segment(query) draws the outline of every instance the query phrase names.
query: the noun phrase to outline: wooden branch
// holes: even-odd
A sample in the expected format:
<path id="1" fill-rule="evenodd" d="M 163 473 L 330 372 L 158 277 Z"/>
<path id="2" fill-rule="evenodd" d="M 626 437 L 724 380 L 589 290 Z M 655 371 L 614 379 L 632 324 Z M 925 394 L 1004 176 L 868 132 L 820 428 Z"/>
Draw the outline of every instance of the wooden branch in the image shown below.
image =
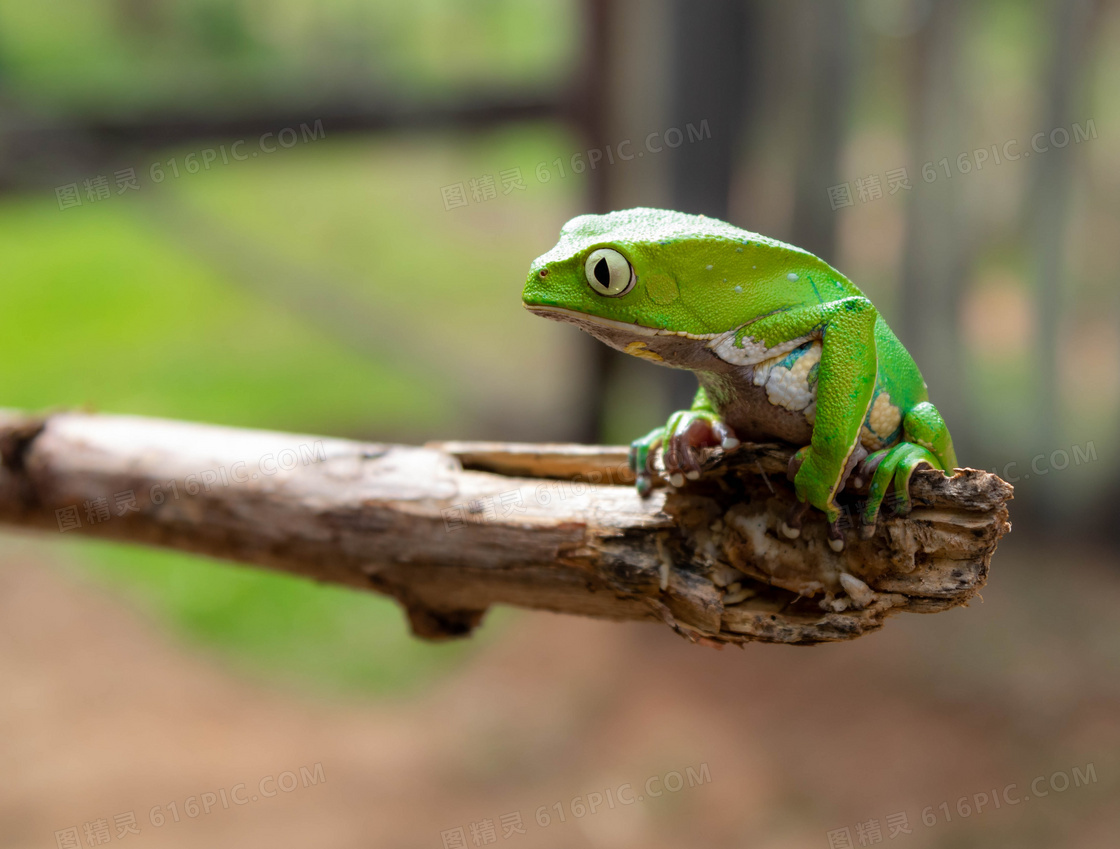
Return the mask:
<path id="1" fill-rule="evenodd" d="M 467 635 L 493 603 L 613 619 L 661 621 L 693 640 L 716 645 L 758 640 L 799 644 L 852 638 L 879 628 L 887 616 L 898 611 L 933 612 L 967 602 L 984 584 L 993 552 L 1007 525 L 1012 487 L 990 473 L 964 469 L 951 478 L 929 470 L 917 472 L 911 488 L 916 508 L 910 516 L 886 518 L 869 541 L 850 531 L 843 553 L 830 549 L 823 519 L 811 515 L 798 539 L 788 540 L 775 531 L 794 499 L 784 475 L 790 452 L 777 445 L 745 445 L 725 458 L 717 452 L 706 461 L 704 476 L 679 492 L 663 485 L 645 500 L 636 495 L 623 447 L 449 443 L 417 447 L 386 445 L 141 418 L 64 413 L 38 418 L 0 411 L 0 523 L 105 537 L 189 551 L 388 594 L 403 604 L 416 635 L 433 638 Z"/>

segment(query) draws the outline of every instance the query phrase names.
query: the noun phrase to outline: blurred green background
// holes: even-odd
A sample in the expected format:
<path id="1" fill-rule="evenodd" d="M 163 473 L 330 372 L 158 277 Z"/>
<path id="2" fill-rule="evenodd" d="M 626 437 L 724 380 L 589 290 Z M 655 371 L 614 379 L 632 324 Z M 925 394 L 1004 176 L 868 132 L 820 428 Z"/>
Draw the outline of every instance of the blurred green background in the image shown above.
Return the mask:
<path id="1" fill-rule="evenodd" d="M 494 414 L 479 408 L 473 421 L 461 415 L 466 391 L 477 408 L 492 401 L 500 411 L 519 417 L 515 397 L 487 397 L 489 380 L 530 382 L 540 370 L 563 382 L 558 363 L 548 363 L 550 335 L 529 323 L 518 302 L 525 252 L 510 249 L 552 229 L 557 210 L 575 210 L 578 186 L 557 181 L 534 197 L 531 218 L 508 213 L 484 227 L 434 209 L 440 184 L 496 163 L 535 162 L 565 148 L 563 129 L 533 126 L 463 141 L 453 136 L 421 135 L 377 141 L 331 140 L 143 188 L 147 195 L 115 196 L 96 206 L 59 210 L 52 193 L 0 200 L 0 251 L 4 265 L 6 309 L 0 315 L 0 378 L 6 406 L 34 409 L 67 406 L 388 441 L 486 436 L 483 423 Z M 380 690 L 399 685 L 458 649 L 433 648 L 410 639 L 393 604 L 270 574 L 198 567 L 183 556 L 83 542 L 80 553 L 117 584 L 135 583 L 160 617 L 211 643 L 333 680 Z M 362 311 L 351 338 L 331 332 L 335 296 Z M 299 307 L 304 297 L 326 307 L 309 318 Z M 498 330 L 504 342 L 498 351 L 486 338 Z M 275 285 L 274 274 L 288 276 L 295 283 Z M 290 657 L 297 644 L 307 658 Z"/>
<path id="2" fill-rule="evenodd" d="M 554 335 L 526 320 L 517 297 L 527 259 L 579 205 L 581 181 L 571 178 L 534 186 L 524 199 L 495 199 L 485 221 L 444 211 L 439 187 L 497 169 L 533 166 L 568 153 L 572 132 L 554 120 L 465 133 L 398 129 L 372 137 L 336 135 L 328 122 L 319 137 L 276 152 L 188 173 L 184 157 L 229 140 L 219 139 L 120 156 L 111 171 L 134 168 L 141 188 L 120 193 L 110 170 L 74 170 L 84 204 L 61 210 L 53 187 L 5 192 L 0 199 L 0 269 L 5 307 L 0 313 L 0 381 L 4 405 L 31 410 L 66 406 L 390 441 L 485 436 L 487 416 L 521 416 L 514 393 L 487 398 L 487 383 L 528 384 L 541 370 L 563 383 L 559 364 L 547 363 Z M 529 85 L 558 83 L 574 53 L 575 10 L 560 2 L 492 2 L 469 13 L 456 3 L 107 3 L 28 5 L 0 2 L 0 89 L 13 111 L 0 111 L 10 129 L 18 120 L 95 121 L 106 115 L 232 109 L 243 99 L 296 99 L 324 91 L 391 91 L 396 98 L 445 99 L 469 88 L 515 78 Z M 181 555 L 83 541 L 74 553 L 96 576 L 133 596 L 159 620 L 260 670 L 330 688 L 393 692 L 447 666 L 466 646 L 433 647 L 411 639 L 393 602 L 259 572 L 204 565 Z M 106 173 L 112 196 L 91 202 L 83 183 Z M 163 182 L 152 182 L 152 166 L 162 164 Z M 462 416 L 466 391 L 475 417 Z M 333 324 L 350 307 L 344 331 Z"/>
<path id="3" fill-rule="evenodd" d="M 1120 25 L 1111 5 L 1042 2 L 790 4 L 714 4 L 693 15 L 673 7 L 535 0 L 282 2 L 100 0 L 82 4 L 0 2 L 0 257 L 5 309 L 0 314 L 0 385 L 5 406 L 34 409 L 68 406 L 389 441 L 461 438 L 628 440 L 686 399 L 690 386 L 522 314 L 517 295 L 526 263 L 549 246 L 564 219 L 588 208 L 648 204 L 705 211 L 816 250 L 865 288 L 913 350 L 952 426 L 963 461 L 1019 478 L 1021 508 L 1042 533 L 1073 520 L 1108 522 L 1097 504 L 1118 486 L 1112 463 L 1120 380 L 1117 256 L 1105 234 L 1118 223 L 1115 96 L 1120 54 L 1107 49 Z M 369 668 L 365 644 L 397 631 L 381 627 L 389 606 L 323 589 L 307 593 L 307 612 L 285 578 L 187 566 L 181 557 L 86 543 L 77 547 L 107 580 L 138 587 L 158 616 L 223 649 L 264 660 L 286 654 L 292 627 L 337 647 L 329 605 L 367 605 L 378 630 L 344 637 L 346 661 L 307 665 L 309 674 L 377 688 L 456 650 L 429 650 L 399 635 L 400 669 Z M 596 170 L 572 167 L 587 150 L 703 122 L 709 137 Z M 1028 161 L 1030 138 L 1041 130 L 1048 152 Z M 908 188 L 890 190 L 888 172 L 906 167 Z M 510 189 L 499 176 L 518 168 L 523 188 Z M 472 180 L 493 179 L 493 197 L 476 193 Z M 1054 127 L 1069 128 L 1066 144 L 1047 142 Z M 124 188 L 117 175 L 129 168 L 137 188 Z M 1032 460 L 1041 486 L 1026 486 Z M 240 138 L 239 159 L 225 153 Z"/>
<path id="4" fill-rule="evenodd" d="M 694 383 L 523 313 L 518 295 L 529 261 L 553 245 L 561 223 L 579 212 L 648 204 L 706 213 L 815 250 L 868 292 L 919 362 L 967 465 L 995 470 L 1016 483 L 1015 536 L 1045 545 L 1103 546 L 1114 579 L 1120 394 L 1120 110 L 1120 3 L 1073 0 L 853 0 L 785 3 L 665 0 L 322 0 L 50 0 L 0 3 L 0 406 L 30 410 L 72 407 L 393 442 L 464 438 L 627 442 L 688 400 Z M 354 700 L 411 698 L 490 649 L 519 616 L 493 614 L 473 641 L 437 647 L 415 641 L 390 601 L 171 553 L 70 538 L 43 548 L 77 584 L 98 587 L 238 674 L 290 693 L 326 693 Z M 640 156 L 587 167 L 590 150 L 617 152 L 625 139 Z M 669 130 L 704 127 L 702 137 L 671 147 Z M 0 558 L 24 550 L 10 537 L 0 541 Z M 502 179 L 517 168 L 521 188 Z M 890 186 L 904 168 L 908 186 Z"/>

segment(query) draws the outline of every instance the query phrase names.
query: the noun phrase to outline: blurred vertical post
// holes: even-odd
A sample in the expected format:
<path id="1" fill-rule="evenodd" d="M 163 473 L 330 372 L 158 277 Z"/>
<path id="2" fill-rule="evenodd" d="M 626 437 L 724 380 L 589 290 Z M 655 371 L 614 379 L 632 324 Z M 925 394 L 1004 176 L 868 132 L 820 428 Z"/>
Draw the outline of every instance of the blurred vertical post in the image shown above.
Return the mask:
<path id="1" fill-rule="evenodd" d="M 581 73 L 576 82 L 572 100 L 572 115 L 581 139 L 587 147 L 601 149 L 607 144 L 606 119 L 608 103 L 609 58 L 613 44 L 612 0 L 583 0 L 583 47 L 581 53 Z M 604 408 L 614 361 L 621 355 L 586 334 L 580 334 L 574 343 L 581 347 L 581 357 L 585 363 L 584 387 L 578 408 L 574 411 L 572 438 L 581 442 L 592 443 L 601 441 L 605 414 Z M 599 213 L 609 210 L 608 172 L 605 166 L 589 170 L 588 178 L 588 211 Z"/>
<path id="2" fill-rule="evenodd" d="M 747 77 L 754 65 L 746 61 L 748 28 L 759 18 L 755 3 L 738 0 L 707 0 L 699 3 L 686 0 L 668 0 L 671 41 L 671 75 L 667 126 L 682 127 L 707 121 L 712 136 L 701 144 L 681 146 L 671 157 L 669 187 L 671 205 L 680 211 L 707 215 L 726 220 L 728 216 L 732 178 L 744 130 L 744 97 L 750 88 Z M 690 406 L 697 384 L 692 374 L 673 370 L 665 375 L 670 387 L 669 398 L 672 409 Z"/>
<path id="3" fill-rule="evenodd" d="M 805 55 L 797 58 L 808 65 L 803 91 L 792 93 L 804 104 L 798 116 L 797 153 L 794 181 L 794 203 L 790 241 L 832 263 L 836 263 L 837 215 L 827 200 L 827 189 L 839 182 L 840 159 L 847 134 L 848 113 L 854 68 L 854 12 L 851 0 L 836 0 L 826 3 L 795 3 L 790 8 L 795 43 L 803 46 Z"/>
<path id="4" fill-rule="evenodd" d="M 1065 246 L 1074 160 L 1076 147 L 1032 157 L 1033 178 L 1026 208 L 1037 323 L 1033 353 L 1034 390 L 1032 443 L 1035 449 L 1048 454 L 1059 447 L 1060 434 L 1059 335 L 1064 313 L 1063 292 L 1067 291 Z M 1054 0 L 1050 5 L 1052 43 L 1048 82 L 1042 107 L 1044 124 L 1041 128 L 1047 132 L 1059 127 L 1068 128 L 1076 119 L 1075 104 L 1084 65 L 1095 3 L 1091 0 Z M 1054 527 L 1061 506 L 1060 493 L 1051 485 L 1038 489 L 1039 502 L 1030 506 L 1040 513 L 1037 518 L 1044 527 Z"/>
<path id="5" fill-rule="evenodd" d="M 642 146 L 648 133 L 665 131 L 668 119 L 670 0 L 583 0 L 584 38 L 582 73 L 575 92 L 573 114 L 581 136 L 589 148 L 613 151 L 588 172 L 588 211 L 603 212 L 635 206 L 670 206 L 667 188 L 667 154 L 645 157 Z M 603 440 L 608 411 L 607 394 L 623 380 L 647 385 L 671 379 L 673 373 L 641 364 L 589 337 L 581 338 L 588 369 L 585 396 L 573 437 L 581 441 Z M 628 161 L 619 160 L 621 142 L 630 141 Z"/>
<path id="6" fill-rule="evenodd" d="M 603 147 L 605 135 L 607 59 L 611 44 L 609 23 L 612 0 L 584 0 L 584 42 L 581 54 L 581 73 L 573 96 L 572 113 L 582 141 L 586 142 L 588 148 Z M 609 374 L 615 352 L 585 334 L 580 334 L 575 343 L 581 347 L 580 355 L 585 364 L 584 386 L 576 413 L 572 418 L 572 438 L 582 442 L 598 442 L 603 432 L 603 422 Z M 588 175 L 588 212 L 607 212 L 606 169 L 592 169 Z"/>
<path id="7" fill-rule="evenodd" d="M 959 456 L 965 464 L 974 444 L 962 383 L 959 318 L 971 251 L 962 219 L 957 182 L 938 172 L 938 180 L 918 183 L 908 199 L 900 300 L 899 336 L 916 360 L 953 434 Z M 958 0 L 943 0 L 933 6 L 927 21 L 918 32 L 910 70 L 910 174 L 913 181 L 924 161 L 937 160 L 951 152 L 964 150 L 957 116 L 961 108 L 962 87 L 958 78 L 960 39 L 960 9 Z"/>
<path id="8" fill-rule="evenodd" d="M 673 205 L 683 212 L 704 214 L 723 219 L 728 217 L 731 178 L 742 133 L 747 19 L 753 4 L 735 0 L 708 0 L 698 3 L 687 0 L 671 0 L 669 7 L 672 40 L 669 126 L 679 126 L 706 120 L 711 128 L 711 139 L 704 144 L 683 146 L 672 156 L 670 189 Z"/>

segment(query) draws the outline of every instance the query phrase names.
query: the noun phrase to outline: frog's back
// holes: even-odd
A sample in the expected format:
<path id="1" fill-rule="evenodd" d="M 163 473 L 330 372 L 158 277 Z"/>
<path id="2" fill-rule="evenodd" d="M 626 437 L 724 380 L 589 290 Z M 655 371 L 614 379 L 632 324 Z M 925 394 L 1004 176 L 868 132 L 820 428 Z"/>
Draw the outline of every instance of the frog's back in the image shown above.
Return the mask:
<path id="1" fill-rule="evenodd" d="M 785 250 L 815 259 L 814 255 L 797 247 L 763 235 L 742 229 L 718 219 L 669 210 L 639 207 L 602 214 L 587 214 L 570 219 L 561 229 L 561 239 L 591 243 L 600 240 L 667 245 L 691 241 L 725 241 L 737 244 L 752 243 Z"/>

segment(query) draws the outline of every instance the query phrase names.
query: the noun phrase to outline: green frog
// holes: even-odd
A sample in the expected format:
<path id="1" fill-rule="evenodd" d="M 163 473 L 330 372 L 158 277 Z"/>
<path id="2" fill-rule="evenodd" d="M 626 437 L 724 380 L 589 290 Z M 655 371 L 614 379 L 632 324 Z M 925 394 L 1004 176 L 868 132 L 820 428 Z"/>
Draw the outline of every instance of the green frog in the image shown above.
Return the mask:
<path id="1" fill-rule="evenodd" d="M 732 451 L 741 441 L 783 441 L 799 447 L 789 466 L 799 505 L 780 527 L 785 536 L 797 537 L 805 510 L 814 506 L 828 518 L 833 549 L 843 549 L 836 498 L 849 481 L 858 480 L 868 489 L 861 530 L 866 537 L 873 533 L 884 500 L 893 486 L 895 510 L 902 514 L 910 512 L 909 483 L 914 470 L 923 464 L 947 472 L 957 463 L 948 427 L 932 403 L 918 367 L 869 299 L 846 277 L 807 251 L 709 217 L 651 208 L 637 208 L 600 215 L 580 215 L 563 225 L 558 244 L 533 262 L 522 294 L 525 307 L 538 315 L 573 324 L 623 353 L 695 373 L 700 384 L 691 408 L 674 413 L 667 424 L 632 442 L 630 456 L 640 493 L 648 494 L 652 485 L 651 457 L 656 450 L 674 488 L 700 477 L 699 449 L 714 447 Z"/>

